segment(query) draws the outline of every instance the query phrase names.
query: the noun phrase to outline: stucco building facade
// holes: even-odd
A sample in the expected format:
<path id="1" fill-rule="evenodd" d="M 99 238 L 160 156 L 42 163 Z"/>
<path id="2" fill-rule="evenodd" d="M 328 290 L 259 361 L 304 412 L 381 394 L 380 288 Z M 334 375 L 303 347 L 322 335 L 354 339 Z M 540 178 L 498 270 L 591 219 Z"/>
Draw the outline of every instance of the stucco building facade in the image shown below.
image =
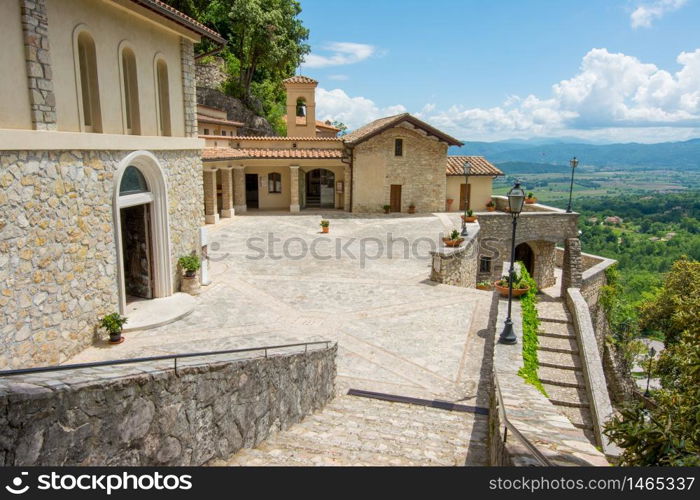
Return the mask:
<path id="1" fill-rule="evenodd" d="M 178 256 L 200 251 L 199 230 L 204 221 L 201 199 L 201 151 L 204 146 L 197 129 L 193 44 L 205 36 L 221 43 L 219 35 L 156 0 L 72 0 L 69 9 L 62 0 L 12 0 L 4 1 L 0 29 L 3 44 L 0 59 L 5 71 L 0 83 L 0 281 L 0 368 L 59 363 L 91 343 L 100 317 L 111 312 L 123 312 L 131 299 L 167 297 L 179 288 Z"/>

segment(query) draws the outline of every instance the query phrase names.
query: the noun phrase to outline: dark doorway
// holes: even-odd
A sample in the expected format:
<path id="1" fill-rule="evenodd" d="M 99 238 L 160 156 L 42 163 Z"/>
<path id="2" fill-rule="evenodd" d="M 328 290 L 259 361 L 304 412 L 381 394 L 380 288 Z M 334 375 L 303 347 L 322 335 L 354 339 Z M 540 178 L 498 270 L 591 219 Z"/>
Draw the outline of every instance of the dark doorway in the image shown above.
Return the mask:
<path id="1" fill-rule="evenodd" d="M 401 199 L 402 185 L 391 185 L 390 194 L 390 200 L 391 212 L 401 212 Z"/>
<path id="2" fill-rule="evenodd" d="M 150 205 L 144 204 L 121 209 L 121 230 L 124 271 L 124 283 L 127 297 L 137 297 L 149 299 L 153 298 L 152 242 L 151 237 Z"/>
<path id="3" fill-rule="evenodd" d="M 469 210 L 470 208 L 470 198 L 471 184 L 460 184 L 460 211 Z"/>
<path id="4" fill-rule="evenodd" d="M 306 201 L 305 206 L 313 208 L 335 208 L 335 176 L 332 171 L 325 169 L 314 169 L 306 174 L 306 193 L 305 191 Z"/>
<path id="5" fill-rule="evenodd" d="M 258 178 L 258 174 L 245 174 L 246 196 L 246 204 L 248 208 L 259 208 L 259 201 Z"/>
<path id="6" fill-rule="evenodd" d="M 516 247 L 515 252 L 515 262 L 522 262 L 530 275 L 533 276 L 534 268 L 534 255 L 532 249 L 528 243 L 522 243 Z"/>

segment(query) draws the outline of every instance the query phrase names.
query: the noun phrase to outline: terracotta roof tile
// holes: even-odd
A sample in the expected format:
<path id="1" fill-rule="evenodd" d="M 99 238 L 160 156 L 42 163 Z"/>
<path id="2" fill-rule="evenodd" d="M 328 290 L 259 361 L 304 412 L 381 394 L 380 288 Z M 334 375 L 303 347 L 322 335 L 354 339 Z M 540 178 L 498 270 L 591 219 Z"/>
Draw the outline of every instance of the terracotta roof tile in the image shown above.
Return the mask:
<path id="1" fill-rule="evenodd" d="M 320 120 L 316 120 L 316 127 L 319 128 L 329 129 L 331 130 L 340 131 L 340 129 L 324 122 Z M 296 125 L 306 125 L 305 117 L 301 116 L 296 116 Z M 286 124 L 287 120 L 286 115 L 281 118 Z"/>
<path id="2" fill-rule="evenodd" d="M 160 0 L 130 0 L 149 9 L 160 15 L 186 27 L 189 29 L 209 38 L 218 43 L 224 43 L 225 39 L 220 34 L 195 20 Z"/>
<path id="3" fill-rule="evenodd" d="M 343 151 L 339 149 L 304 149 L 300 148 L 288 149 L 281 149 L 263 148 L 257 149 L 205 148 L 202 157 L 203 161 L 211 161 L 235 159 L 341 159 L 343 156 Z"/>
<path id="4" fill-rule="evenodd" d="M 413 116 L 407 113 L 400 114 L 378 119 L 343 136 L 345 142 L 352 145 L 360 143 L 390 128 L 397 126 L 402 123 L 406 122 L 423 131 L 451 145 L 463 145 L 462 142 L 437 129 Z"/>
<path id="5" fill-rule="evenodd" d="M 228 125 L 236 127 L 240 127 L 244 125 L 244 123 L 240 122 L 233 121 L 209 117 L 205 115 L 197 114 L 197 119 L 199 123 L 207 123 L 224 125 Z"/>
<path id="6" fill-rule="evenodd" d="M 297 75 L 283 80 L 283 84 L 317 84 L 319 82 L 309 77 L 304 76 L 300 75 Z"/>
<path id="7" fill-rule="evenodd" d="M 470 175 L 475 176 L 495 176 L 504 175 L 502 171 L 496 167 L 483 157 L 479 156 L 447 156 L 446 174 L 449 176 L 454 175 L 464 175 L 464 164 L 467 160 L 471 163 Z"/>
<path id="8" fill-rule="evenodd" d="M 310 141 L 326 141 L 331 142 L 342 143 L 342 138 L 332 137 L 291 137 L 269 136 L 236 136 L 236 139 L 240 141 L 287 141 L 291 142 Z"/>

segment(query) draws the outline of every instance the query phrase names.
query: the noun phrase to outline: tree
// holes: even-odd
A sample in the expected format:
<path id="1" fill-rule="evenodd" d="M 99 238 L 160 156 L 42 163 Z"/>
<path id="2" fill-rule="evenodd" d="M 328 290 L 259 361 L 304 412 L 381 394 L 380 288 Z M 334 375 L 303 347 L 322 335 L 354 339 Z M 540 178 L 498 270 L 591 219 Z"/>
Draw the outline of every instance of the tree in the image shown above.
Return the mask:
<path id="1" fill-rule="evenodd" d="M 621 459 L 623 465 L 669 465 L 673 466 L 700 465 L 700 267 L 700 263 L 683 258 L 674 264 L 662 288 L 642 306 L 641 321 L 648 328 L 659 328 L 665 336 L 666 348 L 659 357 L 656 370 L 661 382 L 661 390 L 654 391 L 652 402 L 635 401 L 624 406 L 619 414 L 606 424 L 604 433 L 624 450 Z"/>

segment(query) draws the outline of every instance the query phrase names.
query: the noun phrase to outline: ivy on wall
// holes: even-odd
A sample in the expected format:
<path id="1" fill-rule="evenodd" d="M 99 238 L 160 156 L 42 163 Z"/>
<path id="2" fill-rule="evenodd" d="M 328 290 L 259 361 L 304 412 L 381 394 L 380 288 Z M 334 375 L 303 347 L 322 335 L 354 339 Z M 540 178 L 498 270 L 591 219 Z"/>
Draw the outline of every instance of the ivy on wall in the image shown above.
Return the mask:
<path id="1" fill-rule="evenodd" d="M 518 373 L 526 382 L 532 385 L 536 388 L 547 398 L 548 396 L 539 378 L 538 371 L 539 367 L 538 354 L 538 347 L 539 343 L 538 334 L 540 323 L 536 306 L 538 289 L 535 281 L 530 275 L 522 262 L 518 262 L 520 270 L 520 276 L 518 282 L 520 286 L 525 285 L 529 287 L 527 294 L 523 295 L 520 300 L 522 313 L 522 344 L 523 366 Z"/>

